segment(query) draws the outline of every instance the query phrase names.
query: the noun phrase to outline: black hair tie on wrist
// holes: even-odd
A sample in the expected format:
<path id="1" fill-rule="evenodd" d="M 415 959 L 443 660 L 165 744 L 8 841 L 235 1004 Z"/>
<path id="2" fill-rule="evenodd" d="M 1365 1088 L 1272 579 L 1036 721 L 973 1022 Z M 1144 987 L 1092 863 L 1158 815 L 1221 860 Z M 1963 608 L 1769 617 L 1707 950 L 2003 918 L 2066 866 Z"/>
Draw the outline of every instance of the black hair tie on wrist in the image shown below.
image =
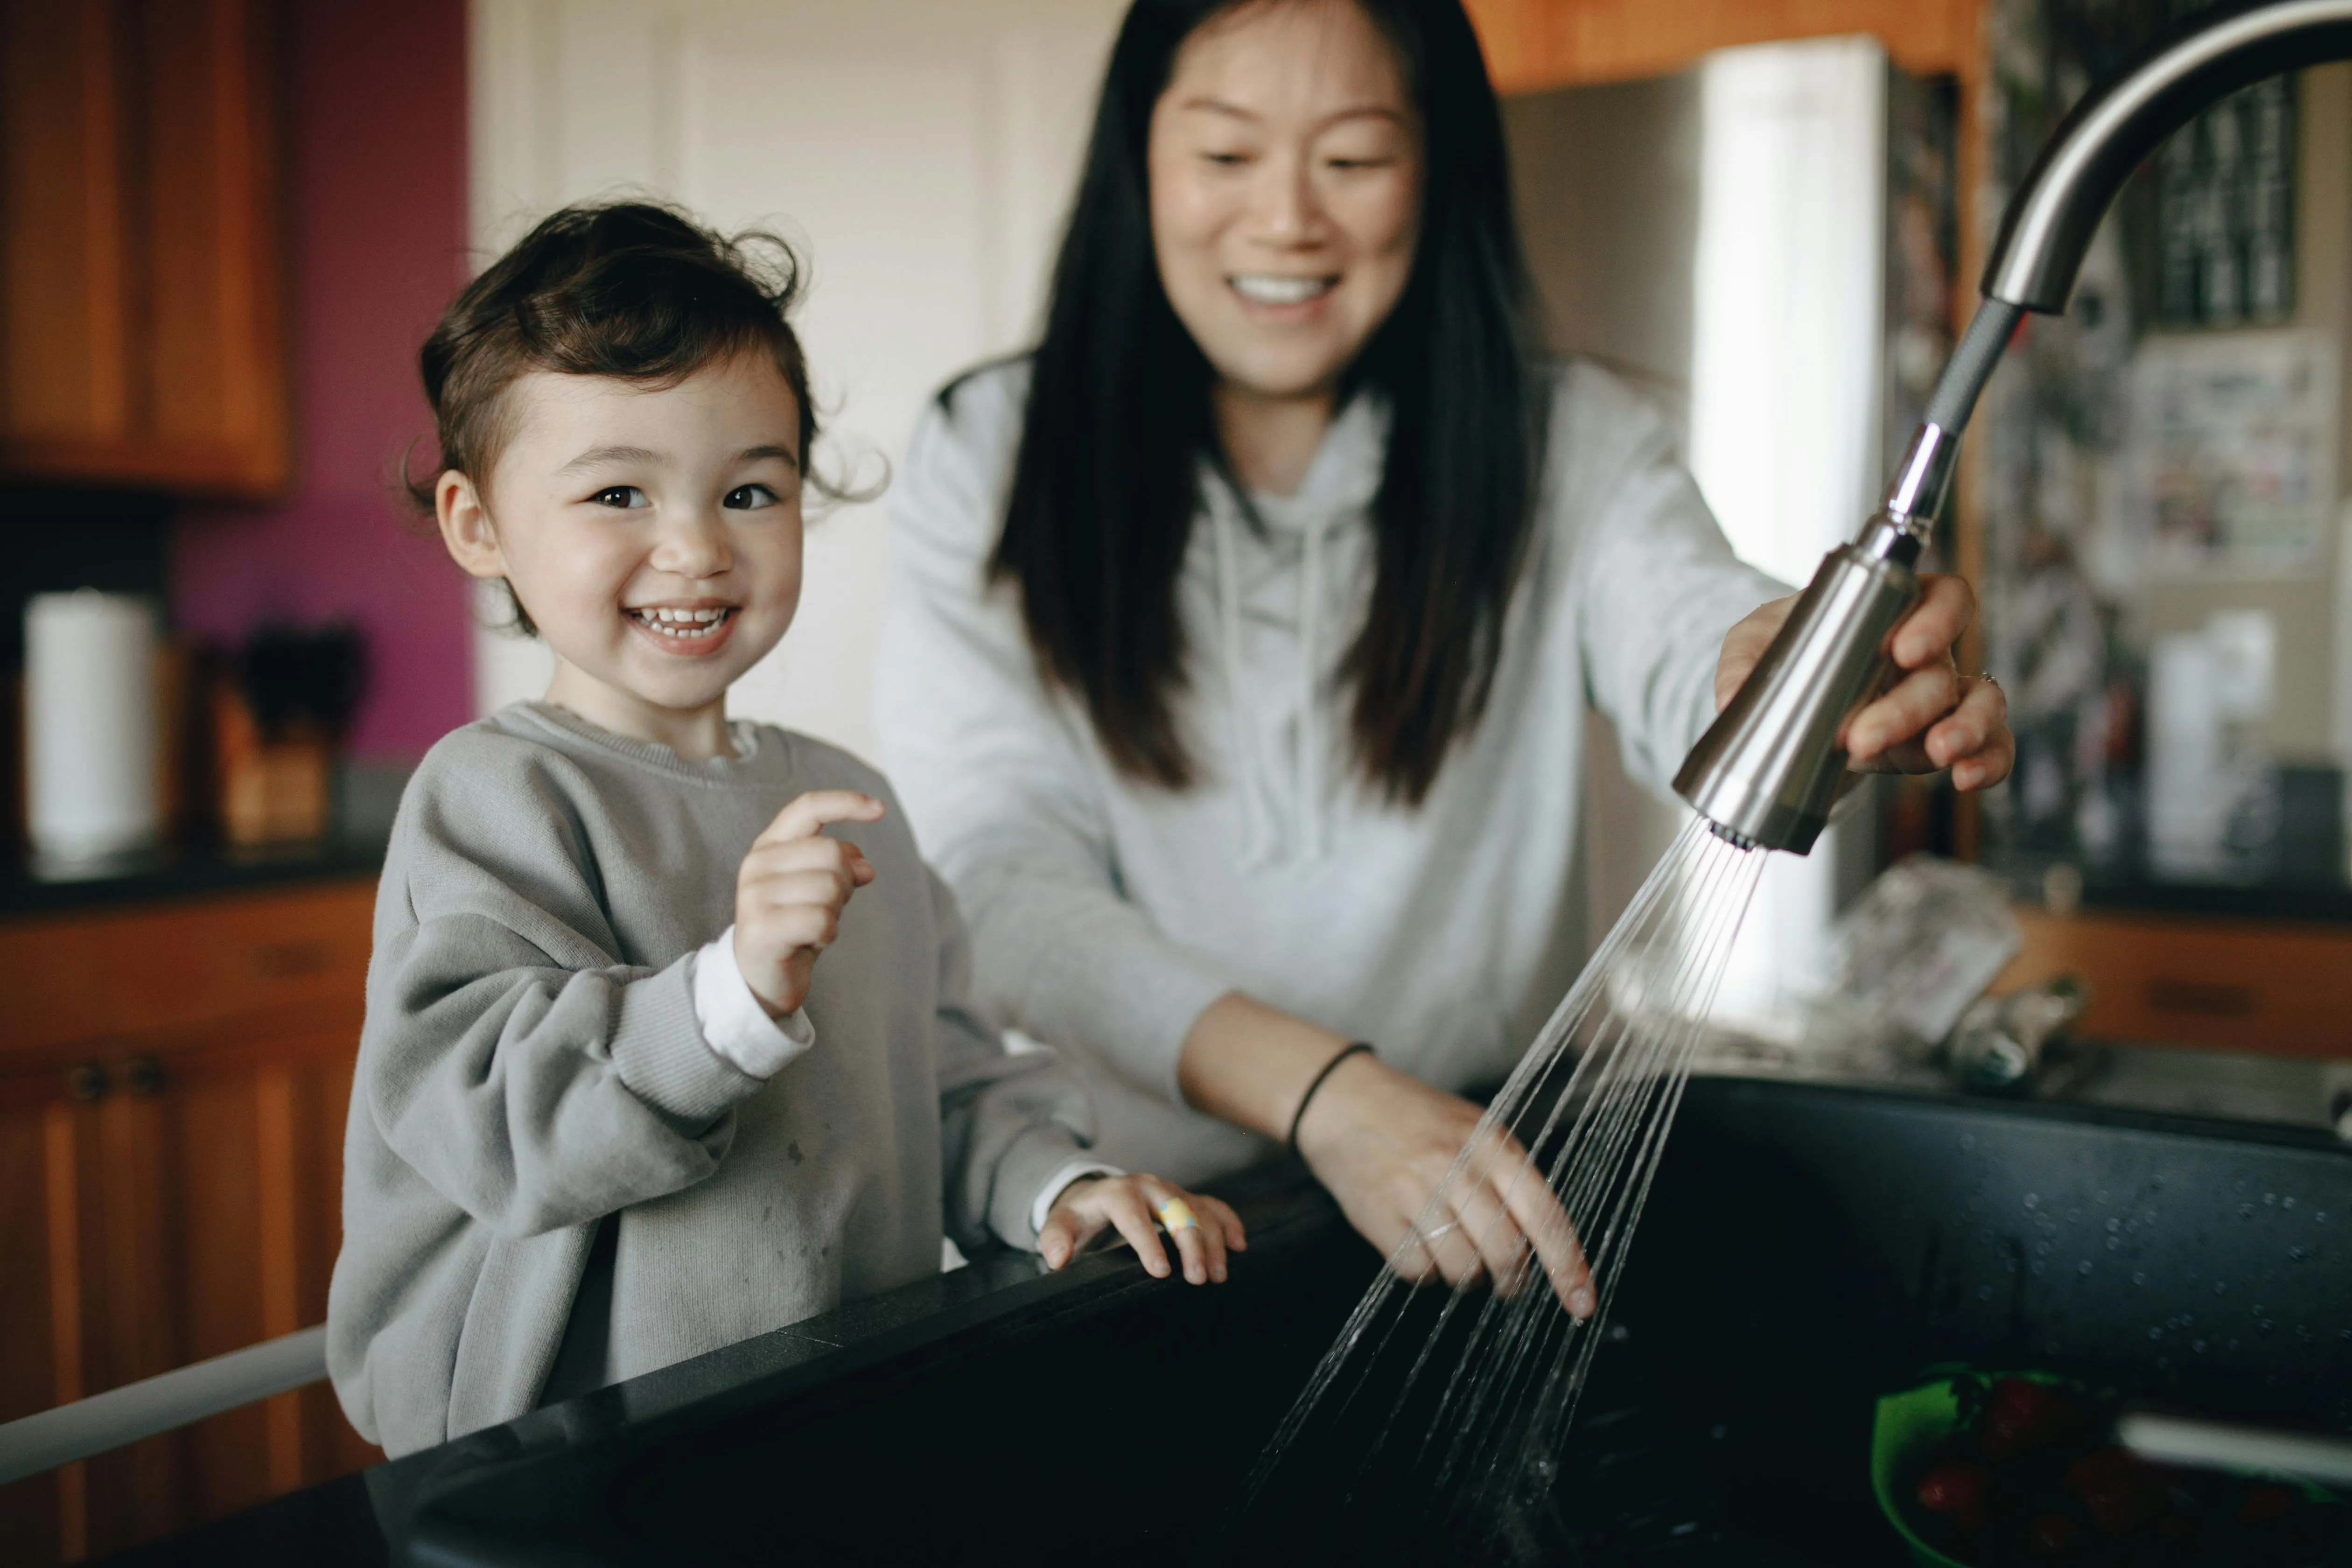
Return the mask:
<path id="1" fill-rule="evenodd" d="M 1323 1084 L 1341 1063 L 1358 1054 L 1375 1054 L 1373 1046 L 1369 1042 L 1358 1041 L 1350 1044 L 1328 1059 L 1310 1082 L 1295 1110 L 1287 1139 L 1288 1149 L 1294 1155 L 1298 1154 L 1298 1133 L 1306 1111 Z"/>

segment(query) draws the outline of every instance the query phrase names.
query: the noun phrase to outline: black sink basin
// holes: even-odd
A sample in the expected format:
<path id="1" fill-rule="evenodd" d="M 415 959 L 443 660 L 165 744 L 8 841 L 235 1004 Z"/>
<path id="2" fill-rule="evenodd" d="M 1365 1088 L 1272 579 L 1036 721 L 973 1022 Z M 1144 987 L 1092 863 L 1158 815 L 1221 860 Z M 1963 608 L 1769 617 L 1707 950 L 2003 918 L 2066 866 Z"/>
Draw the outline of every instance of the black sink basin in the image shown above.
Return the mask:
<path id="1" fill-rule="evenodd" d="M 2319 1134 L 2114 1111 L 1727 1079 L 1690 1085 L 1557 1487 L 1511 1527 L 1512 1552 L 1525 1561 L 1896 1564 L 1906 1560 L 1867 1492 L 1867 1436 L 1874 1397 L 1939 1362 L 2078 1368 L 2191 1407 L 2347 1429 L 2352 1409 L 2352 1154 Z M 1124 1253 L 1087 1259 L 1055 1277 L 1012 1255 L 371 1471 L 365 1492 L 394 1559 L 422 1562 L 1092 1562 L 1432 1560 L 1401 1497 L 1395 1533 L 1366 1535 L 1311 1506 L 1220 1531 L 1258 1451 L 1372 1274 L 1376 1261 L 1294 1169 L 1234 1184 L 1255 1241 L 1226 1288 L 1201 1290 L 1150 1280 Z M 180 1561 L 234 1555 L 234 1530 L 176 1548 Z"/>

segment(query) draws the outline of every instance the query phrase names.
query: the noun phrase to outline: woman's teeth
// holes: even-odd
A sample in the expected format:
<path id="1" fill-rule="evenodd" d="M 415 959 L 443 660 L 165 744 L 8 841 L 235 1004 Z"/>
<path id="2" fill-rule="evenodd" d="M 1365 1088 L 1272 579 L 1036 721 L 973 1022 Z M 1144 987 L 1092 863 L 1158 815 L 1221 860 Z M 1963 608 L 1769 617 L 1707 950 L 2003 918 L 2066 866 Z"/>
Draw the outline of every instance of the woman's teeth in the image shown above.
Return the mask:
<path id="1" fill-rule="evenodd" d="M 627 612 L 641 624 L 665 636 L 688 639 L 708 637 L 722 626 L 734 611 L 731 607 L 707 609 L 676 609 L 649 607 L 635 609 Z"/>
<path id="2" fill-rule="evenodd" d="M 1307 278 L 1263 275 L 1237 275 L 1229 279 L 1229 284 L 1239 293 L 1251 301 L 1269 305 L 1292 305 L 1301 303 L 1328 291 L 1337 283 L 1333 278 Z"/>

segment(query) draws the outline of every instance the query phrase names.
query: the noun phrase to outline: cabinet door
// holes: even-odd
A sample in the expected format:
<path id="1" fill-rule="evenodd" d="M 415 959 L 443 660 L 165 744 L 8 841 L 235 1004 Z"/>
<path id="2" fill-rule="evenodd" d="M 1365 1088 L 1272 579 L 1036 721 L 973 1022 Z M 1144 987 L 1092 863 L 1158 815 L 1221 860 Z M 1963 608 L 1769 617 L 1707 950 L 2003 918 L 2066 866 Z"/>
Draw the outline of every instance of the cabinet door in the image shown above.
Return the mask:
<path id="1" fill-rule="evenodd" d="M 264 497 L 282 489 L 290 471 L 273 8 L 262 0 L 0 0 L 0 474 L 235 496 Z"/>
<path id="2" fill-rule="evenodd" d="M 0 1078 L 0 1253 L 19 1266 L 0 1272 L 0 1419 L 28 1413 L 321 1322 L 340 1230 L 340 1155 L 358 1019 L 239 1019 L 175 1037 L 112 1042 L 87 1059 L 69 1052 Z M 0 1490 L 0 1536 L 7 1563 L 68 1562 L 135 1546 L 375 1461 L 382 1454 L 355 1436 L 324 1384 L 296 1390 Z"/>
<path id="3" fill-rule="evenodd" d="M 94 1205 L 97 1102 L 103 1080 L 95 1063 L 8 1072 L 0 1078 L 0 1421 L 28 1415 L 89 1393 L 84 1329 L 94 1296 L 92 1266 L 99 1248 Z M 73 1465 L 0 1489 L 0 1535 L 11 1562 L 43 1563 L 78 1560 L 87 1552 L 87 1467 Z"/>

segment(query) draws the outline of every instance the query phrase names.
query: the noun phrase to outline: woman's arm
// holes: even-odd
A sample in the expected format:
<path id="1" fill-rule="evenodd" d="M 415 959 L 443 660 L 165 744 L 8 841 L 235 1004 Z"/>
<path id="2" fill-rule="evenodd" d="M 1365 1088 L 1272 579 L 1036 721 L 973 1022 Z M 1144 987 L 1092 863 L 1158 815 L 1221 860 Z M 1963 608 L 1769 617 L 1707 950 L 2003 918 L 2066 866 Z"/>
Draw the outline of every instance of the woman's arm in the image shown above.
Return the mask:
<path id="1" fill-rule="evenodd" d="M 1534 1258 L 1563 1306 L 1580 1318 L 1593 1310 L 1592 1284 L 1571 1225 L 1523 1150 L 1505 1134 L 1489 1134 L 1473 1152 L 1462 1179 L 1454 1179 L 1454 1163 L 1477 1133 L 1480 1110 L 1360 1052 L 1332 1066 L 1349 1041 L 1238 993 L 1228 993 L 1199 1017 L 1186 1037 L 1178 1073 L 1184 1098 L 1196 1108 L 1281 1141 L 1297 1127 L 1298 1151 L 1356 1229 L 1385 1255 L 1401 1277 L 1418 1280 L 1434 1272 L 1457 1286 L 1484 1276 L 1513 1288 Z"/>

